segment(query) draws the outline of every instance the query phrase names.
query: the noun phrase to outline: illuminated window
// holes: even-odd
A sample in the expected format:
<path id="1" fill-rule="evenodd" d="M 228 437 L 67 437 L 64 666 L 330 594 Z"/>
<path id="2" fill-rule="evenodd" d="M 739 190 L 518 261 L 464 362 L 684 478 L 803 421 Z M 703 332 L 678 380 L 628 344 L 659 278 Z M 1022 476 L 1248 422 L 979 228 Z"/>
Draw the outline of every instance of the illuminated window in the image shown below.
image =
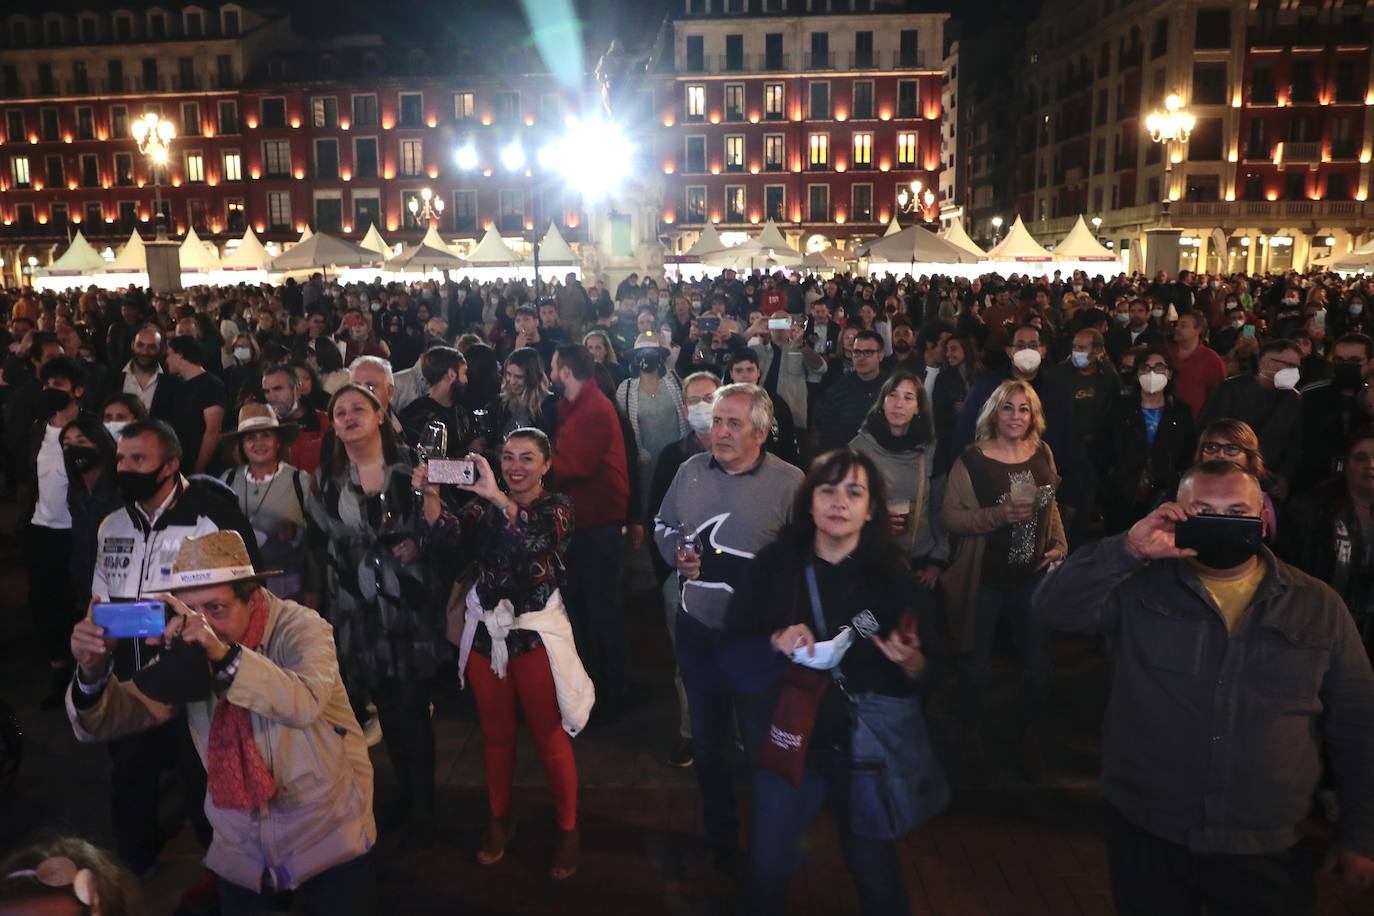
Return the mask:
<path id="1" fill-rule="evenodd" d="M 291 228 L 291 209 L 289 192 L 281 191 L 273 191 L 268 193 L 268 207 L 269 227 L 278 230 Z"/>
<path id="2" fill-rule="evenodd" d="M 226 231 L 230 233 L 242 233 L 247 227 L 245 205 L 243 199 L 232 199 L 226 201 Z"/>
<path id="3" fill-rule="evenodd" d="M 765 150 L 764 161 L 765 171 L 782 171 L 785 167 L 785 139 L 783 134 L 769 134 L 764 137 Z"/>
<path id="4" fill-rule="evenodd" d="M 743 171 L 745 166 L 745 138 L 741 135 L 730 135 L 725 138 L 725 171 Z"/>
<path id="5" fill-rule="evenodd" d="M 724 86 L 724 121 L 743 121 L 745 117 L 744 106 L 745 93 L 743 84 L 731 83 Z"/>
<path id="6" fill-rule="evenodd" d="M 17 187 L 29 187 L 31 183 L 29 160 L 27 156 L 14 156 L 11 161 L 13 184 Z"/>
<path id="7" fill-rule="evenodd" d="M 692 223 L 704 223 L 706 219 L 706 188 L 702 186 L 688 186 L 686 190 L 685 210 L 686 214 L 685 222 Z"/>
<path id="8" fill-rule="evenodd" d="M 454 95 L 454 118 L 459 121 L 471 119 L 474 113 L 474 92 L 461 92 Z"/>
<path id="9" fill-rule="evenodd" d="M 333 97 L 312 98 L 312 123 L 315 128 L 332 128 L 338 125 L 337 99 Z"/>
<path id="10" fill-rule="evenodd" d="M 746 190 L 744 186 L 728 185 L 725 189 L 725 214 L 724 218 L 726 222 L 744 222 L 746 218 Z"/>
<path id="11" fill-rule="evenodd" d="M 772 120 L 781 120 L 785 118 L 784 106 L 785 102 L 785 88 L 783 83 L 767 83 L 765 87 L 765 119 Z"/>
<path id="12" fill-rule="evenodd" d="M 809 168 L 821 170 L 828 168 L 829 164 L 828 134 L 811 134 L 808 139 L 809 147 Z"/>
<path id="13" fill-rule="evenodd" d="M 687 108 L 686 116 L 688 120 L 705 120 L 705 87 L 701 85 L 691 85 L 686 88 Z"/>
<path id="14" fill-rule="evenodd" d="M 226 151 L 223 156 L 223 175 L 225 181 L 242 181 L 241 154 L 237 151 Z"/>
<path id="15" fill-rule="evenodd" d="M 187 152 L 185 155 L 185 173 L 187 182 L 192 183 L 199 183 L 205 181 L 204 164 L 203 155 L 199 152 Z"/>
<path id="16" fill-rule="evenodd" d="M 897 162 L 899 166 L 913 167 L 916 163 L 917 151 L 916 134 L 911 132 L 898 133 L 897 140 Z"/>
<path id="17" fill-rule="evenodd" d="M 871 167 L 872 161 L 871 157 L 873 136 L 872 132 L 858 132 L 853 135 L 853 154 L 852 165 L 856 168 Z"/>
<path id="18" fill-rule="evenodd" d="M 264 161 L 264 172 L 267 177 L 290 177 L 290 146 L 288 141 L 282 140 L 263 141 Z"/>
<path id="19" fill-rule="evenodd" d="M 403 176 L 418 176 L 422 174 L 423 168 L 422 143 L 420 139 L 401 140 L 400 147 L 401 160 L 400 171 Z"/>

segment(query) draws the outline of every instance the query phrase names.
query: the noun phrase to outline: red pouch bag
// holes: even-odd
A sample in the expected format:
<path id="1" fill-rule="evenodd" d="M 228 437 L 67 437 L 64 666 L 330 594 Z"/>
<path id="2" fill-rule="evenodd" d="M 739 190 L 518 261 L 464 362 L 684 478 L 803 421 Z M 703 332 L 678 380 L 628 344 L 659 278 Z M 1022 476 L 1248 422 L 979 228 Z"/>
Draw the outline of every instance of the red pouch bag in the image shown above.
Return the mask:
<path id="1" fill-rule="evenodd" d="M 807 751 L 821 700 L 831 681 L 829 673 L 789 663 L 782 677 L 782 686 L 769 728 L 756 762 L 758 766 L 772 770 L 787 780 L 795 787 L 800 785 Z"/>

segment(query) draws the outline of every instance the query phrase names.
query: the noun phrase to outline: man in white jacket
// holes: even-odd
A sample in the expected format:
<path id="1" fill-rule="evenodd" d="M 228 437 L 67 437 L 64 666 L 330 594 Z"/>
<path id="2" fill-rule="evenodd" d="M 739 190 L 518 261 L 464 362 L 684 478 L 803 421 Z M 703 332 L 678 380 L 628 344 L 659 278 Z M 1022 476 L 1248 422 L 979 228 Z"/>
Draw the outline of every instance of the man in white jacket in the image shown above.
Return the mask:
<path id="1" fill-rule="evenodd" d="M 171 593 L 158 596 L 171 612 L 163 634 L 149 638 L 168 647 L 161 659 L 125 682 L 111 672 L 113 642 L 92 615 L 75 626 L 70 644 L 79 669 L 66 697 L 68 713 L 78 740 L 106 741 L 152 728 L 171 719 L 184 704 L 196 748 L 207 770 L 206 812 L 215 832 L 205 864 L 218 875 L 221 912 L 225 915 L 265 913 L 275 892 L 294 890 L 317 916 L 370 913 L 371 863 L 368 853 L 375 842 L 372 770 L 362 732 L 353 714 L 339 674 L 331 626 L 310 608 L 277 598 L 260 585 L 269 572 L 255 570 L 241 536 L 232 530 L 185 538 L 171 567 Z"/>

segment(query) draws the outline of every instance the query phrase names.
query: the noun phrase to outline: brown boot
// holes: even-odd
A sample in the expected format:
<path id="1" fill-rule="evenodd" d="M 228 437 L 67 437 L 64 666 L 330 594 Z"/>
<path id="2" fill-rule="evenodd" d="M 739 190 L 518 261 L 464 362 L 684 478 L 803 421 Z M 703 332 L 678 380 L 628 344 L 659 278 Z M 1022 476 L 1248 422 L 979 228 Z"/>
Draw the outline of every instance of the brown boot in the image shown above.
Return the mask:
<path id="1" fill-rule="evenodd" d="M 509 816 L 503 817 L 492 816 L 488 820 L 476 858 L 478 863 L 485 866 L 497 863 L 504 857 L 506 848 L 514 836 L 514 824 Z"/>
<path id="2" fill-rule="evenodd" d="M 555 844 L 550 867 L 550 878 L 555 881 L 561 881 L 570 878 L 577 870 L 580 860 L 580 831 L 575 827 L 570 830 L 559 830 Z"/>

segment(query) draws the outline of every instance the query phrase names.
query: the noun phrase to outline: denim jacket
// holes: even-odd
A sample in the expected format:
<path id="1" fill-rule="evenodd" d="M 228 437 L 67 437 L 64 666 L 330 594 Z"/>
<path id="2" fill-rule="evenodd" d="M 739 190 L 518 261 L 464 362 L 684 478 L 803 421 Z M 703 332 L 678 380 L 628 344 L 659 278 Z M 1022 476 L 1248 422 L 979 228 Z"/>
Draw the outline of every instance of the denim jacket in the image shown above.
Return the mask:
<path id="1" fill-rule="evenodd" d="M 1323 749 L 1335 773 L 1342 811 L 1336 839 L 1340 846 L 1367 856 L 1374 855 L 1374 674 L 1349 614 L 1334 590 L 1263 551 L 1267 571 L 1245 616 L 1230 634 L 1215 603 L 1186 560 L 1140 562 L 1127 551 L 1124 533 L 1081 549 L 1041 588 L 1033 610 L 1048 627 L 1067 631 L 1111 635 L 1113 648 L 1112 682 L 1104 735 L 1103 793 L 1126 817 L 1151 833 L 1201 853 L 1270 854 L 1292 846 L 1321 774 Z"/>

